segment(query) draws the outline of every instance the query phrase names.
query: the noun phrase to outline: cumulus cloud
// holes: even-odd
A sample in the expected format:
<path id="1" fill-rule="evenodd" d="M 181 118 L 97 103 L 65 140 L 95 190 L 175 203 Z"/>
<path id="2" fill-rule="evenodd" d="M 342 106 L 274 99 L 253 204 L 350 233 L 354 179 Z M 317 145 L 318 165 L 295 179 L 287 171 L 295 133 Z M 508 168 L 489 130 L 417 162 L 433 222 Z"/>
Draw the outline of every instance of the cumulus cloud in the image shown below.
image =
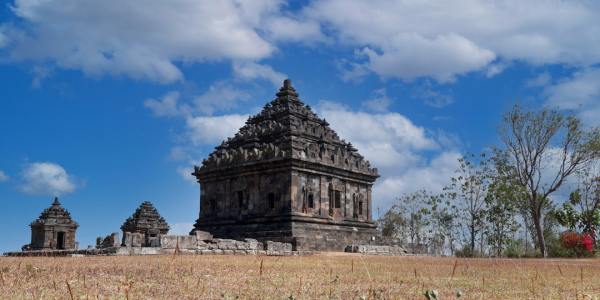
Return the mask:
<path id="1" fill-rule="evenodd" d="M 394 200 L 406 193 L 414 192 L 418 190 L 425 189 L 435 192 L 441 192 L 445 186 L 449 184 L 451 177 L 455 175 L 455 172 L 458 167 L 458 160 L 461 156 L 460 152 L 452 150 L 448 150 L 438 154 L 431 159 L 423 159 L 417 163 L 410 166 L 403 170 L 399 170 L 394 174 L 380 178 L 376 183 L 373 189 L 373 196 L 376 201 L 374 204 L 384 212 L 394 204 Z"/>
<path id="2" fill-rule="evenodd" d="M 321 43 L 326 47 L 351 47 L 362 55 L 344 63 L 344 80 L 360 80 L 366 73 L 373 72 L 384 78 L 398 78 L 404 80 L 426 77 L 449 83 L 460 75 L 480 70 L 489 78 L 503 71 L 513 61 L 524 61 L 535 65 L 548 64 L 566 64 L 574 66 L 592 66 L 600 62 L 600 40 L 596 38 L 600 29 L 600 4 L 593 1 L 584 2 L 554 0 L 510 1 L 399 1 L 377 0 L 370 1 L 316 0 L 296 9 L 279 0 L 242 1 L 236 0 L 211 1 L 207 0 L 148 1 L 136 0 L 124 4 L 115 0 L 87 2 L 73 0 L 16 0 L 11 7 L 19 22 L 0 24 L 0 47 L 5 47 L 11 59 L 18 61 L 50 62 L 61 68 L 80 70 L 92 76 L 111 74 L 166 83 L 181 80 L 184 76 L 178 64 L 214 61 L 253 62 L 245 68 L 258 69 L 248 76 L 273 80 L 277 72 L 257 63 L 275 53 L 279 43 Z"/>
<path id="3" fill-rule="evenodd" d="M 555 84 L 547 86 L 544 90 L 544 93 L 547 97 L 547 105 L 561 109 L 575 110 L 581 118 L 586 124 L 593 125 L 600 125 L 600 68 L 590 68 L 577 72 L 570 77 L 562 80 Z"/>
<path id="4" fill-rule="evenodd" d="M 430 84 L 426 84 L 423 86 L 421 86 L 415 89 L 413 93 L 413 96 L 423 101 L 427 105 L 436 108 L 442 108 L 454 103 L 454 97 L 447 93 L 443 93 L 434 89 Z"/>
<path id="5" fill-rule="evenodd" d="M 233 64 L 233 68 L 234 76 L 239 79 L 246 80 L 254 80 L 259 79 L 266 80 L 272 83 L 274 86 L 279 87 L 284 79 L 287 77 L 285 74 L 273 70 L 271 66 L 259 64 L 254 62 L 237 62 Z"/>
<path id="6" fill-rule="evenodd" d="M 337 131 L 339 135 L 354 144 L 366 158 L 379 168 L 383 170 L 407 166 L 416 163 L 420 158 L 415 151 L 437 149 L 439 144 L 426 134 L 425 128 L 415 125 L 406 117 L 398 113 L 370 113 L 358 111 L 353 111 L 335 102 L 322 101 L 317 108 L 318 113 L 330 123 L 332 128 Z"/>
<path id="7" fill-rule="evenodd" d="M 152 111 L 155 116 L 162 117 L 172 117 L 180 115 L 183 113 L 182 109 L 178 105 L 178 100 L 180 96 L 179 92 L 170 92 L 165 95 L 160 100 L 152 99 L 148 99 L 144 102 L 144 106 L 148 108 Z"/>
<path id="8" fill-rule="evenodd" d="M 0 182 L 7 181 L 9 178 L 9 176 L 5 174 L 1 169 L 0 172 Z"/>
<path id="9" fill-rule="evenodd" d="M 408 118 L 398 113 L 389 112 L 385 113 L 371 113 L 360 111 L 354 111 L 340 103 L 328 101 L 321 101 L 317 107 L 318 113 L 327 119 L 333 129 L 343 138 L 352 143 L 365 158 L 378 168 L 381 176 L 377 181 L 374 187 L 374 205 L 384 211 L 390 207 L 395 199 L 403 194 L 425 188 L 437 192 L 441 192 L 442 188 L 447 185 L 458 165 L 457 160 L 461 154 L 455 149 L 457 144 L 456 137 L 451 137 L 444 133 L 431 134 L 423 127 L 416 125 Z"/>
<path id="10" fill-rule="evenodd" d="M 495 55 L 492 51 L 484 49 L 462 36 L 454 33 L 439 35 L 432 38 L 427 38 L 414 33 L 402 33 L 388 41 L 381 48 L 381 54 L 367 46 L 363 51 L 369 58 L 368 68 L 383 77 L 396 77 L 400 79 L 412 80 L 417 78 L 430 76 L 441 82 L 453 81 L 455 76 L 483 68 L 495 59 Z"/>
<path id="11" fill-rule="evenodd" d="M 202 94 L 194 98 L 193 103 L 195 111 L 201 114 L 210 115 L 218 111 L 226 111 L 237 107 L 239 102 L 247 100 L 250 96 L 248 93 L 237 88 L 228 82 L 224 81 L 220 81 L 213 84 Z"/>
<path id="12" fill-rule="evenodd" d="M 392 77 L 410 80 L 419 77 L 431 77 L 443 82 L 452 80 L 458 75 L 470 72 L 487 70 L 487 75 L 496 75 L 500 70 L 492 64 L 498 57 L 504 62 L 518 60 L 537 65 L 562 63 L 576 66 L 585 65 L 589 66 L 600 62 L 600 40 L 596 38 L 600 29 L 600 23 L 596 21 L 600 15 L 600 4 L 592 1 L 585 2 L 553 0 L 515 1 L 508 2 L 467 0 L 461 1 L 393 1 L 381 0 L 365 1 L 322 0 L 311 3 L 305 10 L 305 14 L 324 25 L 339 43 L 361 49 L 368 56 L 364 65 L 382 77 Z"/>
<path id="13" fill-rule="evenodd" d="M 302 20 L 286 17 L 274 17 L 266 20 L 264 25 L 264 29 L 268 34 L 271 39 L 278 41 L 285 41 L 305 43 L 313 43 L 321 41 L 326 41 L 326 37 L 322 32 L 319 22 L 312 20 L 308 20 L 304 19 Z"/>
<path id="14" fill-rule="evenodd" d="M 230 115 L 214 116 L 205 116 L 191 117 L 186 120 L 186 126 L 187 134 L 191 142 L 196 145 L 205 144 L 211 144 L 211 145 L 219 143 L 226 138 L 235 134 L 245 123 L 249 115 L 231 114 Z"/>
<path id="15" fill-rule="evenodd" d="M 4 32 L 11 33 L 10 56 L 13 60 L 52 61 L 59 67 L 80 70 L 89 75 L 111 74 L 168 83 L 183 79 L 183 75 L 176 62 L 197 62 L 227 59 L 240 60 L 257 60 L 268 57 L 276 48 L 258 34 L 259 21 L 278 12 L 281 2 L 277 0 L 243 1 L 178 0 L 173 2 L 138 0 L 125 3 L 114 0 L 101 1 L 55 0 L 40 1 L 34 0 L 17 0 L 11 8 L 15 15 L 21 19 L 21 27 L 14 26 Z"/>
<path id="16" fill-rule="evenodd" d="M 363 108 L 373 112 L 384 112 L 388 111 L 390 105 L 391 105 L 392 101 L 387 94 L 386 89 L 382 88 L 374 91 L 374 97 L 363 102 L 362 104 Z"/>
<path id="17" fill-rule="evenodd" d="M 21 174 L 21 185 L 19 186 L 19 190 L 25 193 L 35 195 L 60 195 L 70 193 L 76 190 L 76 185 L 73 179 L 62 166 L 51 162 L 34 162 L 26 165 Z"/>

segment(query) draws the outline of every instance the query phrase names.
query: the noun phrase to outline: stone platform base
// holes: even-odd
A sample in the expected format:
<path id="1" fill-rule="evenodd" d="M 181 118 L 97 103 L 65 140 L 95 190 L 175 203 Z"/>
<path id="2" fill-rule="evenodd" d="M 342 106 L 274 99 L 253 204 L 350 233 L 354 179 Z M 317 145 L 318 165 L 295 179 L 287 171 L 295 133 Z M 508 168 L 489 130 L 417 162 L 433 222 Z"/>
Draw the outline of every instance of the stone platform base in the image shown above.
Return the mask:
<path id="1" fill-rule="evenodd" d="M 345 252 L 358 253 L 362 254 L 375 255 L 398 256 L 409 255 L 407 250 L 399 246 L 374 245 L 348 245 L 345 250 Z"/>

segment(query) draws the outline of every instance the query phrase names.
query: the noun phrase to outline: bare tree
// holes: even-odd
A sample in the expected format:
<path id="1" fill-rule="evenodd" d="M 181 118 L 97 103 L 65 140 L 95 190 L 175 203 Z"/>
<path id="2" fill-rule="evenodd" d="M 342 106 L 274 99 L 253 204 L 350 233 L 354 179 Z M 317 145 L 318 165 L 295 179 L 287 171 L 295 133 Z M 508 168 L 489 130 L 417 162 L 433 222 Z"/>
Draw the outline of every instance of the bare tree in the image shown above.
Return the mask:
<path id="1" fill-rule="evenodd" d="M 546 258 L 547 252 L 543 232 L 543 208 L 550 204 L 550 195 L 560 188 L 568 177 L 583 166 L 600 156 L 600 130 L 596 128 L 589 130 L 583 129 L 580 120 L 573 116 L 565 116 L 557 111 L 546 109 L 538 111 L 524 111 L 516 104 L 512 110 L 505 114 L 500 131 L 500 136 L 507 149 L 510 175 L 516 179 L 517 183 L 526 189 L 527 197 L 524 203 L 535 227 L 537 242 L 542 255 Z"/>

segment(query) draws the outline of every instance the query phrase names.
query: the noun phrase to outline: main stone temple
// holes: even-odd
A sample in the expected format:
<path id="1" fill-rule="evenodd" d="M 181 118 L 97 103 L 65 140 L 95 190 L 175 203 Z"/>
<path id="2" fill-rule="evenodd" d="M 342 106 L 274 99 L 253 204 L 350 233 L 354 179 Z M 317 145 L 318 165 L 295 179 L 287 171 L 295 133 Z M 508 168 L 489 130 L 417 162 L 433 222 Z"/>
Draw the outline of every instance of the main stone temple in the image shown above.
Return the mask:
<path id="1" fill-rule="evenodd" d="M 268 240 L 292 243 L 295 250 L 343 251 L 348 244 L 371 243 L 378 237 L 376 226 L 372 220 L 372 185 L 378 177 L 377 169 L 372 167 L 352 144 L 341 139 L 325 120 L 320 118 L 300 100 L 290 80 L 285 80 L 274 100 L 266 104 L 261 112 L 249 118 L 244 126 L 233 136 L 224 141 L 198 166 L 194 166 L 194 175 L 200 184 L 200 213 L 192 231 L 200 230 L 212 233 L 215 237 L 236 239 L 253 238 L 262 241 Z"/>

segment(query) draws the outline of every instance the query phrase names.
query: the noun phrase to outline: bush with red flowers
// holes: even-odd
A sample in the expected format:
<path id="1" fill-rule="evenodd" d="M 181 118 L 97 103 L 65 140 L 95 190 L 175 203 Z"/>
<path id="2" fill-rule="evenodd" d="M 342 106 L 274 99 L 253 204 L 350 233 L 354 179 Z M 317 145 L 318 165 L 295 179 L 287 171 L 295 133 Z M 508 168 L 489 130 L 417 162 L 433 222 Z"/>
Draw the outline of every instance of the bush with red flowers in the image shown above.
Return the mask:
<path id="1" fill-rule="evenodd" d="M 585 233 L 582 235 L 582 239 L 581 241 L 583 249 L 590 253 L 593 251 L 593 240 L 589 233 Z"/>
<path id="2" fill-rule="evenodd" d="M 568 249 L 573 250 L 578 258 L 584 255 L 588 255 L 592 254 L 593 250 L 593 239 L 588 233 L 580 234 L 576 232 L 566 231 L 561 234 L 561 241 L 564 248 Z"/>

